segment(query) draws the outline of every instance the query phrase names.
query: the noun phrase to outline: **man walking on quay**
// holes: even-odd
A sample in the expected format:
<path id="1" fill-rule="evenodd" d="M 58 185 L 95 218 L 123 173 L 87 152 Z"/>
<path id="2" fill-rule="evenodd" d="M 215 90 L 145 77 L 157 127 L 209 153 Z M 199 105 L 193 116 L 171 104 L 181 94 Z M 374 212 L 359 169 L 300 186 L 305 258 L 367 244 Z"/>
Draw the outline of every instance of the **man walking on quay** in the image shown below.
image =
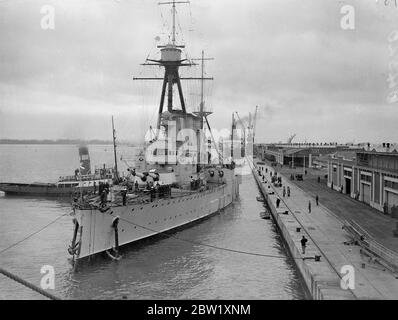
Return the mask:
<path id="1" fill-rule="evenodd" d="M 279 208 L 280 203 L 280 199 L 278 198 L 277 197 L 276 204 L 276 208 Z"/>
<path id="2" fill-rule="evenodd" d="M 283 197 L 285 197 L 286 193 L 286 189 L 284 185 L 283 190 Z"/>
<path id="3" fill-rule="evenodd" d="M 308 208 L 308 212 L 311 213 L 311 202 L 309 199 Z"/>
<path id="4" fill-rule="evenodd" d="M 319 198 L 317 194 L 315 200 L 316 198 L 316 204 L 318 207 L 319 203 Z"/>
<path id="5" fill-rule="evenodd" d="M 306 244 L 308 242 L 308 238 L 307 240 L 306 238 L 303 234 L 301 241 L 302 253 L 305 254 Z"/>
<path id="6" fill-rule="evenodd" d="M 288 185 L 287 190 L 287 196 L 290 197 L 290 188 Z"/>

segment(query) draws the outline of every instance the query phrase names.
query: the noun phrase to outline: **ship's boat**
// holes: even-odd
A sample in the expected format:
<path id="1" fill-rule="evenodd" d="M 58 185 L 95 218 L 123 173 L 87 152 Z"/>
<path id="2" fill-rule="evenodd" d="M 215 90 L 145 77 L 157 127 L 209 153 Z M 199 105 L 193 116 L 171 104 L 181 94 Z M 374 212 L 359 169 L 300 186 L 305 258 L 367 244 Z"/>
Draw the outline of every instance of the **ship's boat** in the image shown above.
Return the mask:
<path id="1" fill-rule="evenodd" d="M 104 251 L 114 258 L 118 257 L 120 246 L 183 226 L 210 216 L 229 205 L 238 197 L 239 191 L 240 176 L 236 175 L 233 161 L 224 161 L 220 152 L 217 159 L 212 158 L 208 141 L 202 134 L 206 122 L 208 130 L 211 130 L 207 117 L 209 113 L 204 110 L 203 98 L 198 112 L 190 113 L 186 110 L 179 73 L 179 67 L 190 66 L 191 62 L 181 57 L 181 46 L 176 45 L 174 32 L 170 38 L 170 42 L 160 47 L 160 59 L 147 59 L 151 65 L 157 65 L 164 68 L 163 83 L 157 122 L 157 132 L 155 137 L 146 143 L 138 153 L 133 165 L 129 166 L 129 174 L 122 182 L 107 189 L 102 189 L 95 195 L 79 197 L 73 204 L 73 215 L 74 231 L 69 251 L 75 261 Z M 175 85 L 177 86 L 180 105 L 178 110 L 173 102 Z M 166 101 L 168 110 L 162 110 Z M 175 15 L 175 6 L 171 12 Z"/>
<path id="2" fill-rule="evenodd" d="M 88 146 L 80 146 L 79 151 L 80 167 L 75 170 L 75 174 L 70 176 L 65 176 L 59 177 L 58 181 L 54 183 L 42 183 L 38 182 L 32 183 L 0 183 L 0 190 L 9 195 L 47 196 L 68 197 L 82 193 L 86 194 L 95 192 L 99 187 L 100 184 L 112 184 L 115 176 L 114 169 L 105 167 L 95 169 L 94 173 L 91 173 L 91 167 Z"/>

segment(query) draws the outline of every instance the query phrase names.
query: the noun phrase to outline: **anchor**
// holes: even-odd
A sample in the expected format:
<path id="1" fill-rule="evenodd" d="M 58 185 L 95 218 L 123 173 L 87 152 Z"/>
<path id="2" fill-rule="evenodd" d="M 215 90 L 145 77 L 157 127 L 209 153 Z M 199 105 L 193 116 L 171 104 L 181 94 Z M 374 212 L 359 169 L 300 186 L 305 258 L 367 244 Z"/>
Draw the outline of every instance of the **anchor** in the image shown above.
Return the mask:
<path id="1" fill-rule="evenodd" d="M 114 218 L 111 225 L 114 230 L 115 234 L 115 246 L 111 249 L 114 251 L 115 255 L 112 254 L 108 251 L 110 250 L 106 250 L 107 255 L 113 260 L 117 260 L 116 261 L 120 260 L 122 256 L 120 255 L 119 254 L 119 245 L 118 228 L 119 218 L 118 216 Z"/>

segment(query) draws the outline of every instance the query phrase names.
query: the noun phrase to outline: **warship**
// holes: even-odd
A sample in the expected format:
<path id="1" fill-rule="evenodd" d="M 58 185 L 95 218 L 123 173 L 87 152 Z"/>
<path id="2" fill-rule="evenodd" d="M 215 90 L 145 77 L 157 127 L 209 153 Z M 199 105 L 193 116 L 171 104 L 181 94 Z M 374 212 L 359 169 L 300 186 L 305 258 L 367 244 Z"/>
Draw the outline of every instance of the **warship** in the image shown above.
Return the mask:
<path id="1" fill-rule="evenodd" d="M 155 137 L 143 145 L 137 152 L 134 163 L 128 169 L 128 175 L 108 188 L 103 188 L 93 195 L 82 196 L 73 202 L 73 236 L 68 251 L 74 263 L 102 252 L 114 259 L 120 259 L 119 250 L 121 246 L 131 243 L 197 222 L 214 214 L 231 204 L 238 196 L 241 177 L 235 173 L 235 166 L 232 158 L 224 159 L 215 141 L 202 132 L 212 133 L 208 118 L 211 113 L 205 111 L 203 96 L 203 64 L 206 59 L 202 53 L 202 76 L 197 78 L 181 78 L 179 72 L 179 68 L 195 65 L 194 59 L 183 59 L 182 54 L 183 45 L 176 44 L 175 22 L 177 1 L 171 1 L 172 9 L 173 28 L 167 44 L 158 46 L 160 53 L 160 59 L 146 59 L 145 65 L 155 65 L 164 69 L 164 76 L 160 78 L 133 78 L 137 80 L 161 80 L 162 85 Z M 189 113 L 186 109 L 181 80 L 201 80 L 202 99 L 197 112 Z M 176 104 L 174 97 L 178 93 L 180 106 Z M 218 151 L 214 157 L 210 149 Z"/>

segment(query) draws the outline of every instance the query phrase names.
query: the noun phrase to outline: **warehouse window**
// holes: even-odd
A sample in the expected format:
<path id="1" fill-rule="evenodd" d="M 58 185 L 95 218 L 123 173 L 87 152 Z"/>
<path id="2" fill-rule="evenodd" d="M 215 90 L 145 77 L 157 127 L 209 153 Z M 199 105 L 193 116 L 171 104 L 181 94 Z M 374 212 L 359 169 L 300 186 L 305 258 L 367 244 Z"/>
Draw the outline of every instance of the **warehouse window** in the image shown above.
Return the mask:
<path id="1" fill-rule="evenodd" d="M 344 170 L 344 175 L 347 176 L 351 177 L 352 176 L 352 172 L 347 170 Z"/>
<path id="2" fill-rule="evenodd" d="M 364 181 L 368 182 L 372 182 L 372 177 L 367 175 L 361 174 L 361 180 Z"/>
<path id="3" fill-rule="evenodd" d="M 393 189 L 398 190 L 398 182 L 396 182 L 385 180 L 384 183 L 385 187 L 387 187 Z"/>

